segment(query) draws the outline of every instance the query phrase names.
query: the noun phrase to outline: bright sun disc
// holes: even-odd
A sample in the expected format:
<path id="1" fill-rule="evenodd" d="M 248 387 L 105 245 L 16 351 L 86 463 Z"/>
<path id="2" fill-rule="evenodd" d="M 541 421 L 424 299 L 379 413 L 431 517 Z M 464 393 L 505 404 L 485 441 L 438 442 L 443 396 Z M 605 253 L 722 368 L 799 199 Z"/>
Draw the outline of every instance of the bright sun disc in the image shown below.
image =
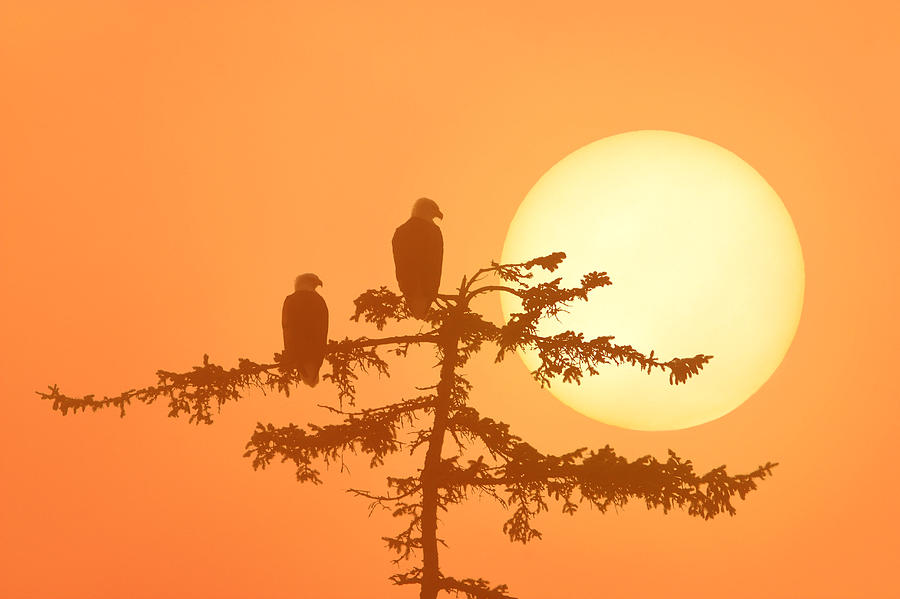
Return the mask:
<path id="1" fill-rule="evenodd" d="M 602 139 L 581 148 L 564 158 L 539 179 L 521 204 L 510 225 L 501 260 L 509 264 L 562 250 L 569 256 L 560 269 L 544 279 L 562 276 L 564 285 L 577 285 L 582 275 L 593 270 L 607 271 L 614 285 L 593 291 L 589 302 L 575 302 L 568 314 L 541 326 L 542 335 L 575 329 L 589 338 L 614 334 L 614 343 L 630 345 L 647 354 L 652 350 L 663 359 L 708 354 L 715 356 L 699 375 L 679 386 L 669 385 L 667 376 L 656 369 L 651 375 L 629 365 L 603 365 L 599 375 L 584 378 L 581 385 L 554 382 L 550 392 L 578 412 L 611 425 L 640 430 L 677 430 L 714 420 L 737 408 L 769 378 L 781 362 L 797 330 L 803 301 L 804 267 L 800 243 L 789 214 L 777 194 L 754 169 L 729 150 L 695 137 L 666 131 L 636 131 Z M 505 294 L 501 303 L 506 317 L 520 309 L 516 298 Z M 519 352 L 530 370 L 540 364 L 534 353 Z"/>

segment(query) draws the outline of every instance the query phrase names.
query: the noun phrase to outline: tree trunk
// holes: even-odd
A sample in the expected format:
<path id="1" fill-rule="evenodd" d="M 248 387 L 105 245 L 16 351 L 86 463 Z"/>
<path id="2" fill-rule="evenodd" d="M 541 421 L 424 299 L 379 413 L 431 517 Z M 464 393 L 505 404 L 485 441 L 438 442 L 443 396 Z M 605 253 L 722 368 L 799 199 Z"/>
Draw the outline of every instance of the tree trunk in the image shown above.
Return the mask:
<path id="1" fill-rule="evenodd" d="M 423 498 L 421 522 L 422 532 L 423 567 L 420 599 L 435 599 L 438 593 L 440 577 L 438 559 L 437 534 L 437 517 L 439 486 L 439 471 L 441 463 L 442 448 L 448 422 L 458 356 L 457 356 L 459 336 L 455 313 L 444 322 L 440 345 L 443 352 L 443 357 L 437 391 L 437 404 L 435 408 L 434 421 L 421 477 Z"/>

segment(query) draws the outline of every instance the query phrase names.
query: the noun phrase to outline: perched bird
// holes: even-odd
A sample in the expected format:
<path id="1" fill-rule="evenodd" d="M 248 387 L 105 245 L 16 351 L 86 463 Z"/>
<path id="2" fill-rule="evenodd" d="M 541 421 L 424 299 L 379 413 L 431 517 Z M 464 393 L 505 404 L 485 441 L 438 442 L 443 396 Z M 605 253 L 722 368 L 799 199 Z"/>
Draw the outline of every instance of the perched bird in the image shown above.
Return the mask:
<path id="1" fill-rule="evenodd" d="M 328 323 L 328 311 L 325 301 L 316 291 L 316 287 L 324 285 L 319 277 L 311 273 L 306 273 L 295 277 L 295 292 L 287 296 L 284 301 L 282 315 L 282 324 L 284 340 L 284 360 L 289 366 L 298 370 L 302 381 L 313 388 L 318 382 L 320 369 L 324 359 L 327 341 Z"/>
<path id="2" fill-rule="evenodd" d="M 396 275 L 399 286 L 412 315 L 420 319 L 424 319 L 432 303 L 437 297 L 441 276 L 443 253 L 443 238 L 439 227 L 433 222 L 434 218 L 444 218 L 436 202 L 427 198 L 420 198 L 414 204 L 411 217 L 395 231 L 392 241 Z"/>

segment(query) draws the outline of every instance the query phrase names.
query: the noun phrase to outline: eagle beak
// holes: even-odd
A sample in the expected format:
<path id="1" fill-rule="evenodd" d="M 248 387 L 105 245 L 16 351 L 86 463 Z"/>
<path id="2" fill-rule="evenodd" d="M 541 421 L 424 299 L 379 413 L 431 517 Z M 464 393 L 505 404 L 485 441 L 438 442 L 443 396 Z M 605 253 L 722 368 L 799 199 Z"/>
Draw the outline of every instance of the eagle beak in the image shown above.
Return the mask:
<path id="1" fill-rule="evenodd" d="M 436 213 L 437 218 L 443 219 L 443 215 L 441 211 L 439 209 L 436 211 L 437 215 Z"/>

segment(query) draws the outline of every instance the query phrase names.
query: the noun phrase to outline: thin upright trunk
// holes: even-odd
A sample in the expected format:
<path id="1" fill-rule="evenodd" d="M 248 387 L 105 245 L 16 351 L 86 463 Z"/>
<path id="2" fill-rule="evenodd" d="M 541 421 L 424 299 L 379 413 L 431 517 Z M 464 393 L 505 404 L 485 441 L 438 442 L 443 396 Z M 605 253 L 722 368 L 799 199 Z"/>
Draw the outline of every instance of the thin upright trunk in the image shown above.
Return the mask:
<path id="1" fill-rule="evenodd" d="M 421 480 L 423 497 L 421 522 L 422 530 L 423 569 L 420 599 L 435 599 L 438 593 L 439 573 L 437 537 L 437 516 L 439 485 L 438 476 L 441 461 L 442 449 L 448 422 L 456 368 L 458 361 L 457 355 L 459 336 L 455 315 L 450 315 L 445 323 L 440 344 L 443 352 L 443 359 L 437 391 L 437 403 L 435 408 L 433 428 L 426 454 Z"/>

